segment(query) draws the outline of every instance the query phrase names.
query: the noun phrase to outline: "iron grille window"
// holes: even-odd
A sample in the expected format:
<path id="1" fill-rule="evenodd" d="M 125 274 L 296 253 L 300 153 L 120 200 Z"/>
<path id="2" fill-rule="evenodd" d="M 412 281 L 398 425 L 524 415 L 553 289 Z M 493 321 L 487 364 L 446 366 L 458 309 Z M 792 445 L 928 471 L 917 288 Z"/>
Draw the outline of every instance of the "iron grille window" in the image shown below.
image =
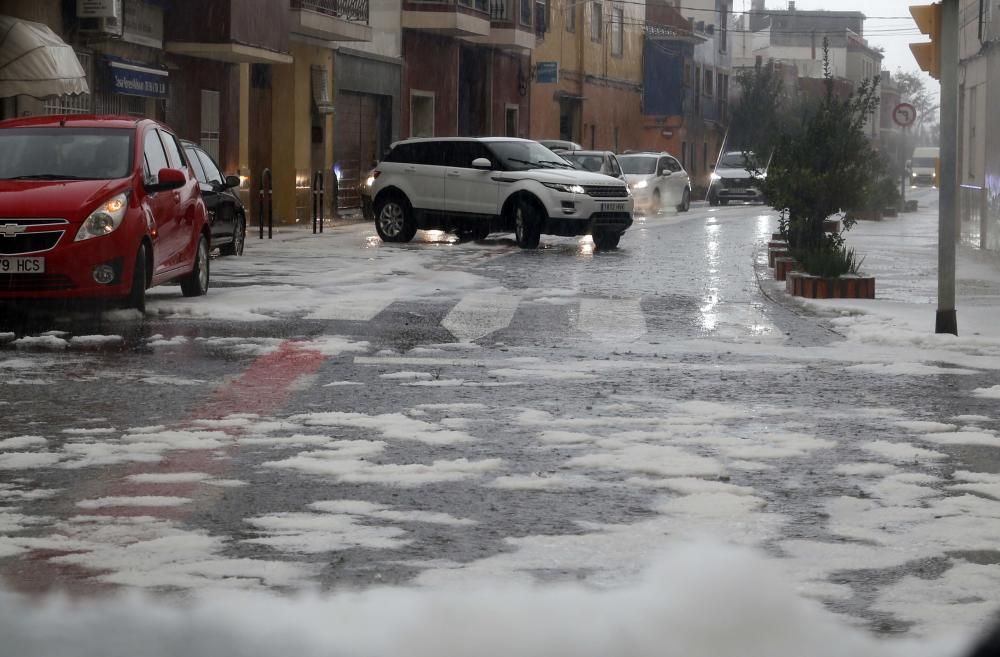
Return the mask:
<path id="1" fill-rule="evenodd" d="M 95 112 L 98 114 L 128 116 L 139 118 L 144 118 L 147 114 L 147 107 L 146 98 L 137 96 L 130 96 L 106 92 L 99 92 L 94 96 L 95 102 Z"/>
<path id="2" fill-rule="evenodd" d="M 92 98 L 91 94 L 79 94 L 71 96 L 67 95 L 52 97 L 45 100 L 43 106 L 44 113 L 48 115 L 73 114 L 89 114 L 93 112 Z M 89 53 L 76 52 L 77 57 L 87 76 L 88 85 L 92 90 L 93 86 L 91 70 L 92 57 Z"/>

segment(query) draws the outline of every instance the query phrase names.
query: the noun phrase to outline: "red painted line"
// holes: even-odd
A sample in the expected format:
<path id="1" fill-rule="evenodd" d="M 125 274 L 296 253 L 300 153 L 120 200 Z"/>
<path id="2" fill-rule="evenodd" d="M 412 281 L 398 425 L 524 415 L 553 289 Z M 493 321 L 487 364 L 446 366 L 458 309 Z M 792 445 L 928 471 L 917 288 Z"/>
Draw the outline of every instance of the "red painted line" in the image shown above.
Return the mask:
<path id="1" fill-rule="evenodd" d="M 160 462 L 135 464 L 113 468 L 98 482 L 82 482 L 69 494 L 67 515 L 94 515 L 116 517 L 150 516 L 166 520 L 181 520 L 223 493 L 223 488 L 198 482 L 142 484 L 128 480 L 129 475 L 198 472 L 217 478 L 228 471 L 239 448 L 238 438 L 243 431 L 239 427 L 223 429 L 234 440 L 226 447 L 201 450 L 182 450 L 166 452 Z M 240 377 L 215 390 L 211 398 L 192 412 L 186 421 L 179 423 L 180 428 L 196 430 L 213 430 L 193 423 L 198 420 L 220 419 L 235 413 L 250 413 L 267 416 L 284 407 L 292 393 L 292 385 L 302 377 L 317 372 L 327 359 L 320 351 L 304 348 L 301 342 L 285 341 L 276 351 L 258 358 Z M 58 556 L 50 551 L 35 550 L 25 555 L 11 557 L 0 575 L 12 589 L 23 591 L 49 590 L 56 587 L 79 592 L 98 590 L 101 586 L 84 582 L 98 573 L 51 562 L 49 557 Z M 74 500 L 110 497 L 132 497 L 149 495 L 191 498 L 193 502 L 171 507 L 111 507 L 84 509 L 75 506 Z"/>

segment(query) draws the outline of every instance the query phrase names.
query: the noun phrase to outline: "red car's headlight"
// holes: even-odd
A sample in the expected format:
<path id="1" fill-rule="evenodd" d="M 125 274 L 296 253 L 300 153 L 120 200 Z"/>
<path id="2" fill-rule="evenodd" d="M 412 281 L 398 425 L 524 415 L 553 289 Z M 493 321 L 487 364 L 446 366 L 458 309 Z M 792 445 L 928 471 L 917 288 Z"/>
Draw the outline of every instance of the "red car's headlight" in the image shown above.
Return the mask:
<path id="1" fill-rule="evenodd" d="M 109 199 L 103 203 L 88 216 L 81 226 L 75 238 L 77 242 L 109 234 L 120 226 L 126 213 L 128 205 L 128 193 L 121 193 Z"/>

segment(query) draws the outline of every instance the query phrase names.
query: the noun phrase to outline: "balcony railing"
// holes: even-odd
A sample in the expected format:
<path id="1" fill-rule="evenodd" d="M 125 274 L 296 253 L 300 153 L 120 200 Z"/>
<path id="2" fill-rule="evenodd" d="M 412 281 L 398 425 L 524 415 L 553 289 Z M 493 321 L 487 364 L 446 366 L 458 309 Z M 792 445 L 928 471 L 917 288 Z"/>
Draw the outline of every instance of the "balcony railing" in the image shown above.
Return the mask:
<path id="1" fill-rule="evenodd" d="M 345 20 L 367 24 L 369 20 L 369 0 L 291 0 L 291 8 L 305 10 L 338 18 Z"/>

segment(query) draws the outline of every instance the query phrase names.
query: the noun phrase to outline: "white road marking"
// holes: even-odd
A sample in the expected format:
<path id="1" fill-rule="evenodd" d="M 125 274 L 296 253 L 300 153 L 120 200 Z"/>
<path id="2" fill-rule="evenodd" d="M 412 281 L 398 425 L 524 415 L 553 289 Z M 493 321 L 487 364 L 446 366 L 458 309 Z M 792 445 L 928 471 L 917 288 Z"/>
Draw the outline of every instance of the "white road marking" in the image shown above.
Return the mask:
<path id="1" fill-rule="evenodd" d="M 640 299 L 601 299 L 585 298 L 580 301 L 577 327 L 600 341 L 628 341 L 635 340 L 647 333 L 645 318 L 641 306 Z"/>
<path id="2" fill-rule="evenodd" d="M 469 342 L 486 336 L 509 325 L 521 299 L 513 295 L 476 293 L 463 297 L 442 321 L 441 325 L 452 333 L 458 341 Z"/>
<path id="3" fill-rule="evenodd" d="M 397 299 L 391 295 L 370 297 L 345 297 L 332 299 L 324 305 L 315 309 L 308 315 L 307 319 L 358 321 L 369 321 L 384 310 Z"/>

